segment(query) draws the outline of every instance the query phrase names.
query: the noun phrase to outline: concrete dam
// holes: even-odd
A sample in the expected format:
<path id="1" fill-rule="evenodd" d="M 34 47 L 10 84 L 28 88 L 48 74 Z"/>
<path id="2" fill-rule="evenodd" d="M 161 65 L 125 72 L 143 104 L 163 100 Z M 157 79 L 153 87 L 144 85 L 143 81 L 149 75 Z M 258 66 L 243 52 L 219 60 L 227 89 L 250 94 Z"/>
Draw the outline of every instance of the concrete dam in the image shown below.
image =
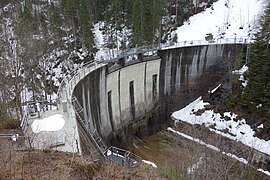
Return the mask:
<path id="1" fill-rule="evenodd" d="M 147 56 L 139 55 L 137 59 L 127 61 L 124 57 L 115 62 L 98 65 L 91 71 L 86 70 L 76 75 L 77 79 L 73 85 L 67 89 L 67 93 L 63 93 L 64 98 L 69 99 L 68 94 L 72 96 L 74 100 L 75 111 L 78 110 L 77 116 L 77 122 L 80 150 L 82 154 L 89 154 L 91 150 L 88 145 L 90 141 L 88 135 L 97 133 L 107 146 L 113 145 L 118 146 L 126 145 L 131 142 L 134 135 L 141 137 L 147 136 L 161 130 L 170 120 L 171 113 L 183 107 L 199 96 L 204 94 L 208 91 L 227 79 L 231 66 L 241 50 L 246 51 L 248 44 L 213 44 L 158 50 L 155 55 Z"/>

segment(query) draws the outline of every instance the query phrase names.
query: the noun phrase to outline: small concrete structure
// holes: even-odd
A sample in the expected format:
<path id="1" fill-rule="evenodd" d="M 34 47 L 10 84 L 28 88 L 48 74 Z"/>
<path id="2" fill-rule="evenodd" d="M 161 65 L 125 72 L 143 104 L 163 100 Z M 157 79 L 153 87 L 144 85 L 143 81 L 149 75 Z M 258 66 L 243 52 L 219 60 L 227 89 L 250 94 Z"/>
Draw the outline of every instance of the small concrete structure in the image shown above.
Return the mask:
<path id="1" fill-rule="evenodd" d="M 28 127 L 25 136 L 28 137 L 27 143 L 29 147 L 36 149 L 46 150 L 50 149 L 68 152 L 73 152 L 80 153 L 79 138 L 77 127 L 77 124 L 75 120 L 75 114 L 71 111 L 68 113 L 64 113 L 64 112 L 60 106 L 59 110 L 53 110 L 42 112 L 40 112 L 40 117 L 37 116 L 39 115 L 33 116 L 34 117 L 29 116 L 28 121 Z M 65 123 L 62 129 L 57 131 L 43 131 L 38 133 L 34 133 L 31 127 L 32 123 L 35 121 L 43 121 L 41 120 L 49 117 L 56 114 L 61 114 L 63 119 L 64 119 Z"/>

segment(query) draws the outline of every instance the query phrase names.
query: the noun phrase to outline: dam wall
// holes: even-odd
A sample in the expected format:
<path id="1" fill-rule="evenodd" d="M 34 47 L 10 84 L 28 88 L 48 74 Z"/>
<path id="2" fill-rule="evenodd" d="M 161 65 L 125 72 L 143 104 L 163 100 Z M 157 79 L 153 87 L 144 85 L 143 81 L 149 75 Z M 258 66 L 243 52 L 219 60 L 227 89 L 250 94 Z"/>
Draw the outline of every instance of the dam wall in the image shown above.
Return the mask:
<path id="1" fill-rule="evenodd" d="M 234 61 L 238 57 L 241 50 L 246 51 L 246 45 L 242 44 L 220 44 L 218 45 L 210 45 L 186 47 L 164 50 L 158 53 L 162 60 L 161 63 L 160 87 L 160 95 L 164 97 L 168 107 L 168 111 L 172 112 L 182 108 L 199 96 L 206 94 L 210 90 L 214 88 L 219 84 L 228 81 L 230 71 L 232 71 Z"/>
<path id="2" fill-rule="evenodd" d="M 73 93 L 82 107 L 85 124 L 90 133 L 96 132 L 100 135 L 107 145 L 123 146 L 128 144 L 132 139 L 134 135 L 141 137 L 149 135 L 165 127 L 167 122 L 169 122 L 171 113 L 182 108 L 200 95 L 204 95 L 209 90 L 228 79 L 228 73 L 231 71 L 233 62 L 237 58 L 240 51 L 247 46 L 244 44 L 217 44 L 213 45 L 205 45 L 159 50 L 156 56 L 137 56 L 140 58 L 130 61 L 123 58 L 114 63 L 110 63 L 95 70 L 86 75 L 75 87 Z M 86 142 L 81 139 L 81 143 Z"/>

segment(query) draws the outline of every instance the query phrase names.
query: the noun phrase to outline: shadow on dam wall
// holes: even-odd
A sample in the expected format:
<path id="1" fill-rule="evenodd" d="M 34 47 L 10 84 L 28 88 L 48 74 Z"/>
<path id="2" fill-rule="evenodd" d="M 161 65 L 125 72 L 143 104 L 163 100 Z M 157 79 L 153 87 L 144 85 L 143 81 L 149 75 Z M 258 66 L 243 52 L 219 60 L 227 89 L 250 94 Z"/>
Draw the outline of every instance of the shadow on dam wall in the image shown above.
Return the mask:
<path id="1" fill-rule="evenodd" d="M 122 146 L 127 146 L 132 141 L 134 136 L 143 137 L 150 135 L 166 127 L 170 120 L 171 113 L 182 108 L 199 96 L 205 94 L 209 90 L 221 83 L 228 80 L 228 73 L 234 61 L 237 57 L 242 48 L 245 52 L 246 44 L 222 44 L 220 45 L 206 45 L 162 50 L 158 51 L 158 56 L 146 57 L 142 57 L 138 60 L 126 62 L 122 59 L 117 63 L 104 66 L 90 73 L 76 85 L 73 95 L 77 98 L 83 109 L 85 124 L 90 132 L 97 131 L 107 145 Z M 80 144 L 85 143 L 83 132 L 80 130 Z"/>

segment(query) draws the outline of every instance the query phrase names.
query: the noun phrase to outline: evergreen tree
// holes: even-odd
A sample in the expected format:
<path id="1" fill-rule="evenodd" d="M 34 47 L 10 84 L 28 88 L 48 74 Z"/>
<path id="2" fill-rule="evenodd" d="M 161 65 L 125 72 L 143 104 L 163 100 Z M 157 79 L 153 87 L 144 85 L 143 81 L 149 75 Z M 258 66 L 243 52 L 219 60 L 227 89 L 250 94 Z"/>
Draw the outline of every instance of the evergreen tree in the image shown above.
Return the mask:
<path id="1" fill-rule="evenodd" d="M 270 5 L 268 5 L 265 15 L 261 19 L 261 28 L 259 32 L 255 36 L 255 43 L 252 45 L 250 58 L 251 60 L 249 66 L 249 72 L 248 76 L 250 80 L 247 87 L 246 87 L 243 95 L 242 96 L 242 102 L 244 106 L 248 107 L 249 110 L 258 114 L 263 117 L 268 118 L 270 117 L 270 54 L 269 50 L 270 30 Z M 263 107 L 258 108 L 259 103 Z"/>
<path id="2" fill-rule="evenodd" d="M 158 0 L 133 0 L 132 3 L 132 16 L 130 22 L 131 22 L 132 34 L 132 42 L 134 46 L 138 46 L 149 45 L 153 43 L 156 39 L 156 32 L 161 24 L 161 21 L 165 5 L 164 1 Z"/>
<path id="3" fill-rule="evenodd" d="M 79 34 L 81 43 L 89 50 L 93 50 L 94 38 L 93 39 L 92 28 L 92 22 L 91 15 L 88 10 L 89 9 L 88 5 L 87 5 L 85 0 L 80 0 L 79 12 L 79 16 L 80 32 Z"/>

